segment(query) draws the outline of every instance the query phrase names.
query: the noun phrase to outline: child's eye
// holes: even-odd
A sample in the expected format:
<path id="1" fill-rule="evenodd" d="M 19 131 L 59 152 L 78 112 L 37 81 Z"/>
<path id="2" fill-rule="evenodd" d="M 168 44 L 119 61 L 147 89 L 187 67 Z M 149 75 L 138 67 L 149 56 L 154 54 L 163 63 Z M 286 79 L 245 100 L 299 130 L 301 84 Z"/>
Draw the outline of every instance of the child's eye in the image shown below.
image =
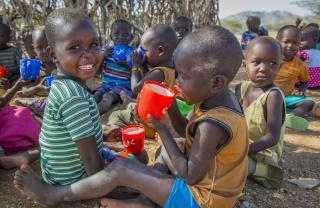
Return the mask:
<path id="1" fill-rule="evenodd" d="M 92 43 L 91 42 L 90 47 L 96 47 L 100 45 L 96 43 Z"/>
<path id="2" fill-rule="evenodd" d="M 273 62 L 268 63 L 273 66 L 273 65 L 277 65 L 275 64 L 277 63 Z"/>
<path id="3" fill-rule="evenodd" d="M 77 46 L 72 46 L 71 49 L 79 49 L 80 47 L 76 45 Z"/>
<path id="4" fill-rule="evenodd" d="M 260 61 L 253 61 L 251 62 L 255 65 L 259 65 L 260 63 Z"/>

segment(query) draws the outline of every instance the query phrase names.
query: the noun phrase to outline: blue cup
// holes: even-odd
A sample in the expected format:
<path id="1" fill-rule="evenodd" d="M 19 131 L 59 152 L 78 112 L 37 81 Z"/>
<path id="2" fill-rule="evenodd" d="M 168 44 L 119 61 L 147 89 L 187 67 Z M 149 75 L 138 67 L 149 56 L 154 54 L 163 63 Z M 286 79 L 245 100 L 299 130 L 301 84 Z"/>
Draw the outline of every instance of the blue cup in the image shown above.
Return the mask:
<path id="1" fill-rule="evenodd" d="M 46 85 L 47 87 L 51 87 L 52 83 L 53 79 L 54 81 L 54 76 L 47 76 L 49 77 L 45 77 Z"/>
<path id="2" fill-rule="evenodd" d="M 114 45 L 113 48 L 113 56 L 114 60 L 118 60 L 116 59 L 123 61 L 127 60 L 126 59 L 126 54 L 127 46 L 119 45 Z"/>
<path id="3" fill-rule="evenodd" d="M 134 51 L 139 51 L 141 59 L 143 59 L 145 52 L 144 48 L 141 46 L 140 46 Z M 127 62 L 128 64 L 132 69 L 133 65 L 130 57 L 131 53 L 127 56 Z M 147 64 L 147 60 L 146 58 L 143 64 L 143 65 Z"/>
<path id="4" fill-rule="evenodd" d="M 30 77 L 32 77 L 32 81 L 36 80 L 37 77 L 40 76 L 40 61 L 35 59 L 21 59 L 20 62 L 20 74 L 23 80 L 29 80 Z"/>

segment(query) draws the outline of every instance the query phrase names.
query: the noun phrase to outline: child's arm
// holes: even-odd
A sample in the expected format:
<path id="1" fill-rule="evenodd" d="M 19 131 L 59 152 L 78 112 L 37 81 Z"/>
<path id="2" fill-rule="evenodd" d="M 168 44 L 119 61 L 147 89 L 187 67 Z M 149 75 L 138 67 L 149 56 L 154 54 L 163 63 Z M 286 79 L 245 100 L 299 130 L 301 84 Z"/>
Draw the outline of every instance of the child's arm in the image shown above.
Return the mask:
<path id="1" fill-rule="evenodd" d="M 282 96 L 280 92 L 275 90 L 274 90 L 269 93 L 269 94 L 267 99 L 265 109 L 266 107 L 267 115 L 267 134 L 249 145 L 249 150 L 248 154 L 253 154 L 266 149 L 275 145 L 279 142 L 279 139 L 281 131 L 281 127 L 283 123 L 283 111 L 284 105 Z"/>
<path id="2" fill-rule="evenodd" d="M 239 84 L 237 84 L 235 88 L 235 94 L 237 98 L 238 101 L 242 100 L 241 99 L 241 90 L 240 92 L 241 88 L 241 83 Z"/>
<path id="3" fill-rule="evenodd" d="M 305 97 L 305 91 L 306 91 L 308 86 L 308 82 L 300 82 L 299 88 L 298 91 L 295 91 L 291 94 L 295 96 L 300 96 Z"/>
<path id="4" fill-rule="evenodd" d="M 94 174 L 100 171 L 104 168 L 103 165 L 102 160 L 97 147 L 96 140 L 95 136 L 93 135 L 75 142 L 77 147 L 87 174 L 89 176 Z"/>
<path id="5" fill-rule="evenodd" d="M 13 97 L 23 86 L 30 85 L 32 83 L 31 78 L 27 81 L 24 81 L 21 77 L 11 89 L 7 91 L 7 93 L 3 95 L 0 99 L 0 107 L 3 107 L 8 104 Z"/>
<path id="6" fill-rule="evenodd" d="M 162 140 L 163 144 L 174 167 L 177 171 L 180 177 L 188 184 L 196 184 L 202 178 L 204 174 L 208 169 L 211 162 L 216 152 L 216 148 L 224 144 L 227 142 L 227 138 L 231 135 L 221 126 L 212 122 L 203 121 L 198 123 L 195 132 L 194 142 L 190 151 L 189 157 L 182 153 L 174 139 L 166 127 L 164 123 L 160 122 L 150 115 L 149 116 L 151 123 L 144 123 L 135 113 L 135 118 L 138 122 L 142 122 L 152 128 L 156 129 L 158 133 Z"/>
<path id="7" fill-rule="evenodd" d="M 44 85 L 45 79 L 44 79 L 40 82 L 40 84 L 39 82 L 40 78 L 40 77 L 38 77 L 35 82 L 36 83 L 39 83 L 36 86 L 34 86 L 27 88 L 29 87 L 24 87 L 22 90 L 23 95 L 27 97 L 32 96 L 39 92 L 43 91 L 47 91 L 49 88 Z"/>
<path id="8" fill-rule="evenodd" d="M 188 121 L 188 120 L 190 117 L 194 112 L 194 110 L 192 109 L 187 116 L 187 118 L 181 114 L 177 104 L 176 99 L 173 99 L 173 100 L 168 110 L 168 114 L 170 118 L 171 123 L 176 132 L 182 137 L 184 138 L 186 137 L 185 133 L 185 129 L 187 125 Z"/>

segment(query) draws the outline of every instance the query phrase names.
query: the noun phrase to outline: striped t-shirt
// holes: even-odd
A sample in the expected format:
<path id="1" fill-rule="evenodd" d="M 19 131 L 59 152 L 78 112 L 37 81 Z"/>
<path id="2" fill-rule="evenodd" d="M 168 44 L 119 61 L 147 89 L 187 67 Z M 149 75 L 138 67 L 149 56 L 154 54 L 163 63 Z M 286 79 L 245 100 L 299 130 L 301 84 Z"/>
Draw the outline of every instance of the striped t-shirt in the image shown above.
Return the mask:
<path id="1" fill-rule="evenodd" d="M 86 171 L 81 159 L 75 142 L 93 135 L 95 136 L 98 149 L 100 154 L 102 153 L 102 133 L 99 114 L 96 103 L 91 94 L 76 82 L 68 79 L 61 80 L 54 80 L 52 84 L 46 104 L 39 141 L 41 149 L 41 161 L 42 175 L 45 181 L 53 185 L 68 185 L 87 177 Z"/>
<path id="2" fill-rule="evenodd" d="M 6 66 L 14 75 L 18 75 L 20 74 L 19 69 L 19 60 L 20 60 L 22 55 L 21 51 L 17 48 L 13 47 L 11 47 L 4 49 L 0 50 L 0 66 Z"/>

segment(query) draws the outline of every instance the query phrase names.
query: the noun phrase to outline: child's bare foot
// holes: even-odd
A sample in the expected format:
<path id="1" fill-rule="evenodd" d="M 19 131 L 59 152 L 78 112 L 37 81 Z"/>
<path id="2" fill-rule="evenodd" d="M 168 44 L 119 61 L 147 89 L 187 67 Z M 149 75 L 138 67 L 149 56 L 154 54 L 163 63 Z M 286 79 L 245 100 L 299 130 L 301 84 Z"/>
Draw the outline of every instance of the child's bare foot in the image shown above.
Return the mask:
<path id="1" fill-rule="evenodd" d="M 38 147 L 34 148 L 32 148 L 24 152 L 13 155 L 8 156 L 4 156 L 0 157 L 0 167 L 8 170 L 11 169 L 18 167 L 19 167 L 23 164 L 29 164 L 35 161 L 40 158 L 40 148 Z"/>
<path id="2" fill-rule="evenodd" d="M 121 91 L 120 96 L 121 100 L 122 100 L 124 105 L 127 105 L 132 102 L 135 102 L 135 100 L 128 95 L 123 91 Z"/>
<path id="3" fill-rule="evenodd" d="M 121 140 L 121 128 L 117 126 L 102 125 L 103 141 L 106 142 L 120 142 Z"/>
<path id="4" fill-rule="evenodd" d="M 139 196 L 141 197 L 133 198 L 135 199 L 121 200 L 107 198 L 103 198 L 101 201 L 101 207 L 105 207 L 107 208 L 111 207 L 124 208 L 142 208 L 140 207 L 149 208 L 154 208 L 155 206 L 155 204 L 145 197 L 143 196 Z"/>
<path id="5" fill-rule="evenodd" d="M 15 188 L 17 188 L 20 192 L 34 200 L 40 204 L 46 206 L 55 206 L 59 204 L 59 203 L 63 201 L 63 199 L 58 199 L 55 194 L 48 194 L 51 193 L 55 193 L 55 191 L 51 187 L 55 187 L 48 184 L 27 165 L 23 164 L 20 169 L 21 170 L 16 171 L 14 177 L 14 182 Z"/>
<path id="6" fill-rule="evenodd" d="M 316 103 L 313 109 L 313 113 L 317 116 L 320 117 L 320 102 L 319 102 L 317 103 Z"/>

